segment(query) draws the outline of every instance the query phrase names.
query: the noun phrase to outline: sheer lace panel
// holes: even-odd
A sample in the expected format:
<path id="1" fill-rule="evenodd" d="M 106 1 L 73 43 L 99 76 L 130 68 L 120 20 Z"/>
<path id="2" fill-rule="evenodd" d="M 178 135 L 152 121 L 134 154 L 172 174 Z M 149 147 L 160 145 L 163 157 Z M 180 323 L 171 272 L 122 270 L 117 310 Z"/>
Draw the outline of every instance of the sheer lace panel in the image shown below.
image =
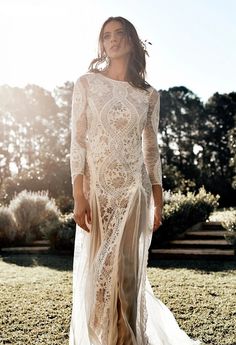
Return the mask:
<path id="1" fill-rule="evenodd" d="M 72 97 L 71 123 L 71 136 L 70 157 L 70 161 L 71 173 L 72 185 L 76 177 L 78 174 L 85 175 L 86 146 L 86 132 L 87 128 L 86 111 L 87 100 L 86 99 L 86 90 L 83 84 L 82 78 L 78 78 L 75 84 Z"/>
<path id="2" fill-rule="evenodd" d="M 150 98 L 146 124 L 143 130 L 143 150 L 144 160 L 150 180 L 152 185 L 157 185 L 157 184 L 162 186 L 162 176 L 160 155 L 158 142 L 157 138 L 159 122 L 160 104 L 160 95 L 157 90 L 153 88 Z"/>

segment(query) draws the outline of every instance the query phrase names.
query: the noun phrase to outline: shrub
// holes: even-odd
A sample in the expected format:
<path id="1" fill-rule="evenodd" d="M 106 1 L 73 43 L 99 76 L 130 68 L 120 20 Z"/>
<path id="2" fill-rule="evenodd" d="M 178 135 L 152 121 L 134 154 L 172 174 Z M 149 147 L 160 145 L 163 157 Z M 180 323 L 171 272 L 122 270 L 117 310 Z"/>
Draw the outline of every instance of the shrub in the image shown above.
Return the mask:
<path id="1" fill-rule="evenodd" d="M 1 247 L 7 245 L 12 242 L 15 238 L 17 230 L 16 227 L 16 223 L 14 219 L 14 216 L 11 210 L 6 207 L 0 207 L 0 245 Z"/>
<path id="2" fill-rule="evenodd" d="M 226 212 L 225 218 L 221 221 L 222 226 L 226 229 L 226 233 L 224 235 L 225 239 L 236 248 L 236 210 L 234 210 Z"/>
<path id="3" fill-rule="evenodd" d="M 76 226 L 72 213 L 65 215 L 61 215 L 59 219 L 60 223 L 58 227 L 56 228 L 51 227 L 47 226 L 42 229 L 43 234 L 46 239 L 50 240 L 50 244 L 52 249 L 61 250 L 61 249 L 70 250 L 72 251 L 74 247 L 75 232 Z"/>
<path id="4" fill-rule="evenodd" d="M 42 229 L 46 227 L 55 230 L 59 224 L 59 220 L 60 212 L 56 204 L 54 199 L 50 199 L 47 192 L 32 192 L 24 190 L 12 199 L 9 205 L 9 208 L 14 214 L 20 239 L 26 242 L 30 242 L 33 240 L 42 238 Z"/>
<path id="5" fill-rule="evenodd" d="M 60 210 L 63 214 L 68 214 L 68 213 L 72 212 L 74 206 L 74 202 L 72 197 L 64 196 L 66 195 L 61 195 L 60 197 L 56 198 L 56 203 L 58 206 Z"/>
<path id="6" fill-rule="evenodd" d="M 218 209 L 212 213 L 209 217 L 209 220 L 215 222 L 219 222 L 224 223 L 225 221 L 234 220 L 236 217 L 236 209 L 232 207 L 228 208 L 226 208 Z"/>
<path id="7" fill-rule="evenodd" d="M 162 221 L 163 225 L 153 234 L 152 245 L 158 246 L 166 242 L 175 237 L 179 234 L 183 232 L 188 228 L 199 222 L 207 220 L 211 212 L 218 206 L 218 202 L 219 196 L 215 196 L 210 193 L 207 193 L 203 186 L 196 195 L 194 192 L 188 192 L 186 195 L 180 192 L 176 193 L 166 192 L 164 196 L 165 203 L 163 209 L 163 219 Z"/>
<path id="8" fill-rule="evenodd" d="M 73 250 L 74 246 L 75 234 L 76 228 L 76 224 L 73 218 L 73 213 L 71 213 L 61 217 L 61 225 L 58 232 L 56 242 L 56 248 L 60 249 L 61 248 Z"/>
<path id="9" fill-rule="evenodd" d="M 166 164 L 163 167 L 163 184 L 165 189 L 167 190 L 171 190 L 172 192 L 176 192 L 180 191 L 183 193 L 196 190 L 196 183 L 195 179 L 191 180 L 185 177 L 183 173 L 174 165 L 170 165 Z"/>

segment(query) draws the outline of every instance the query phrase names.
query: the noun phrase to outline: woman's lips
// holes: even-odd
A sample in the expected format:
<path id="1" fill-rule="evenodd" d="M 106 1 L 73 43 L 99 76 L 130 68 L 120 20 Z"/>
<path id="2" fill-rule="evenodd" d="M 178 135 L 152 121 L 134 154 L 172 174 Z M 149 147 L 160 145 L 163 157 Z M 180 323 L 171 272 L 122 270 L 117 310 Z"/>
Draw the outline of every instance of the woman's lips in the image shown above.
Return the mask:
<path id="1" fill-rule="evenodd" d="M 111 47 L 111 50 L 116 50 L 120 47 L 118 46 L 115 46 Z"/>

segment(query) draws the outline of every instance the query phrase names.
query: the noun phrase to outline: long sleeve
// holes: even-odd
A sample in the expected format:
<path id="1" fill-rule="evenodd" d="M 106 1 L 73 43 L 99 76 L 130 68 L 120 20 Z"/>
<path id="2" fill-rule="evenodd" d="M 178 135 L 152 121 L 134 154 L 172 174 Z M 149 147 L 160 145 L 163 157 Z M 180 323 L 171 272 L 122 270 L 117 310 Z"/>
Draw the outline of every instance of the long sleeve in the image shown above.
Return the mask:
<path id="1" fill-rule="evenodd" d="M 73 184 L 75 177 L 79 174 L 84 175 L 85 170 L 86 152 L 86 132 L 87 128 L 86 111 L 87 100 L 86 97 L 86 91 L 81 78 L 78 78 L 74 86 L 72 98 L 71 123 L 71 136 L 70 157 L 71 179 Z"/>
<path id="2" fill-rule="evenodd" d="M 144 162 L 152 185 L 162 185 L 162 172 L 160 155 L 158 141 L 157 137 L 159 124 L 160 104 L 160 95 L 157 90 L 153 88 L 150 97 L 149 102 L 149 106 L 146 123 L 143 132 L 142 141 L 143 139 L 143 148 Z"/>

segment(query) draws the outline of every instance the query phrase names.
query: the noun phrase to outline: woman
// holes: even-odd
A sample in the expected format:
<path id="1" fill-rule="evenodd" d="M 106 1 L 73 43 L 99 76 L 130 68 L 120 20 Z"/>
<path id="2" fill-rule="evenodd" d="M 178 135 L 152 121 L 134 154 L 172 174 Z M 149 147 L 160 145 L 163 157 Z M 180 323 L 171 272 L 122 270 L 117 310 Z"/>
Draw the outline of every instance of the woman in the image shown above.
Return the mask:
<path id="1" fill-rule="evenodd" d="M 111 17 L 106 20 L 101 29 L 99 39 L 99 56 L 91 62 L 88 72 L 78 78 L 75 84 L 72 101 L 71 169 L 74 201 L 74 218 L 77 224 L 76 229 L 73 275 L 73 306 L 70 330 L 70 345 L 187 345 L 200 343 L 191 339 L 179 327 L 169 309 L 154 296 L 146 275 L 148 251 L 153 231 L 161 225 L 162 199 L 161 165 L 157 139 L 159 117 L 160 95 L 154 88 L 145 81 L 145 45 L 141 42 L 133 25 L 122 17 Z"/>

